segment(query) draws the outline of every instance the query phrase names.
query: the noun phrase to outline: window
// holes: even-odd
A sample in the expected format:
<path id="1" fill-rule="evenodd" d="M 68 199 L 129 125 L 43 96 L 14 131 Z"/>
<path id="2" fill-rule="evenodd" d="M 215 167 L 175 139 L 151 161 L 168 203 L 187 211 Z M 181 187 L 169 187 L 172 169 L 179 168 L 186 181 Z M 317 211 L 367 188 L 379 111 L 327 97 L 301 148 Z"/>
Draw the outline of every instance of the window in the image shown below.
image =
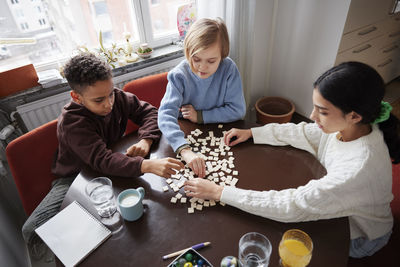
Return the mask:
<path id="1" fill-rule="evenodd" d="M 51 67 L 63 65 L 63 60 L 78 52 L 78 48 L 85 47 L 93 51 L 100 48 L 99 39 L 100 31 L 103 38 L 103 44 L 107 46 L 114 44 L 123 47 L 126 43 L 125 34 L 130 33 L 130 42 L 135 49 L 142 43 L 147 43 L 152 47 L 156 48 L 163 45 L 169 44 L 179 36 L 177 25 L 177 11 L 180 6 L 195 2 L 195 0 L 63 0 L 21 1 L 18 6 L 25 15 L 23 23 L 17 19 L 18 15 L 12 12 L 11 5 L 19 0 L 11 0 L 7 6 L 10 10 L 6 14 L 9 24 L 0 25 L 0 38 L 12 37 L 17 38 L 36 38 L 36 44 L 24 45 L 6 45 L 11 52 L 12 58 L 0 60 L 0 71 L 17 67 L 22 58 L 29 63 L 33 63 L 36 68 L 43 70 L 47 66 Z M 21 25 L 13 29 L 9 29 L 3 25 Z M 5 30 L 11 30 L 8 34 Z"/>
<path id="2" fill-rule="evenodd" d="M 28 30 L 29 28 L 28 23 L 24 22 L 25 23 L 21 23 L 20 26 L 22 30 Z"/>
<path id="3" fill-rule="evenodd" d="M 23 18 L 24 16 L 24 14 L 22 10 L 20 9 L 16 9 L 15 12 L 16 17 L 20 17 Z"/>
<path id="4" fill-rule="evenodd" d="M 93 6 L 95 11 L 95 14 L 98 16 L 104 14 L 108 14 L 107 7 L 107 5 L 105 1 L 95 1 L 97 2 L 93 2 Z"/>

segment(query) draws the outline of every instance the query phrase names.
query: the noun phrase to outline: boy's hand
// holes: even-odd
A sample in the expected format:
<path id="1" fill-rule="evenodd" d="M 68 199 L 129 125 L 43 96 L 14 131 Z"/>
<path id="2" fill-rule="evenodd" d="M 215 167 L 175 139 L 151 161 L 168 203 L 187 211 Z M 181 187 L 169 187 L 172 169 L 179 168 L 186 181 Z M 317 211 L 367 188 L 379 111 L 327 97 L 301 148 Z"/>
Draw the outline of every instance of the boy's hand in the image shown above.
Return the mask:
<path id="1" fill-rule="evenodd" d="M 190 105 L 185 105 L 181 107 L 180 111 L 182 112 L 183 118 L 187 119 L 194 123 L 197 123 L 197 112 L 192 105 L 188 104 Z"/>
<path id="2" fill-rule="evenodd" d="M 185 148 L 187 149 L 183 149 L 180 153 L 183 159 L 189 166 L 197 176 L 202 178 L 203 177 L 205 176 L 205 163 L 204 159 L 200 157 L 196 154 L 193 152 L 192 152 L 190 148 Z"/>
<path id="3" fill-rule="evenodd" d="M 249 139 L 252 135 L 251 129 L 240 129 L 232 128 L 224 134 L 224 143 L 229 146 L 233 146 L 237 144 L 245 141 Z"/>
<path id="4" fill-rule="evenodd" d="M 126 152 L 126 155 L 131 157 L 138 156 L 144 157 L 149 153 L 151 145 L 152 145 L 153 141 L 152 139 L 142 139 L 137 143 L 128 148 Z"/>
<path id="5" fill-rule="evenodd" d="M 176 170 L 179 170 L 184 168 L 184 164 L 179 160 L 172 158 L 163 158 L 161 159 L 154 159 L 146 160 L 148 159 L 143 160 L 141 167 L 142 174 L 143 173 L 151 173 L 167 178 L 171 177 L 171 175 L 176 173 Z"/>
<path id="6" fill-rule="evenodd" d="M 184 189 L 186 193 L 187 196 L 211 200 L 220 200 L 222 194 L 223 188 L 223 187 L 212 182 L 206 179 L 196 178 L 197 179 L 189 180 L 185 181 L 184 186 L 185 184 Z"/>

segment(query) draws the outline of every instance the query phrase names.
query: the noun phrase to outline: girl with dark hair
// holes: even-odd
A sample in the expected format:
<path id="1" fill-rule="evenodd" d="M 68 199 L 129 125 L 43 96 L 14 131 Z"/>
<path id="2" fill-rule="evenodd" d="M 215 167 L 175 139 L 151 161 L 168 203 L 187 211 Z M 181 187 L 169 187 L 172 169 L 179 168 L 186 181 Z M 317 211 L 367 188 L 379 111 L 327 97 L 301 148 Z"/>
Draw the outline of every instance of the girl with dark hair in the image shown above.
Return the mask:
<path id="1" fill-rule="evenodd" d="M 264 126 L 250 129 L 231 129 L 224 135 L 224 140 L 227 145 L 233 146 L 252 137 L 255 143 L 281 146 L 288 145 L 305 150 L 315 155 L 328 172 L 321 179 L 313 179 L 303 186 L 277 191 L 259 191 L 245 190 L 229 186 L 223 187 L 205 179 L 196 179 L 187 181 L 185 187 L 187 195 L 199 198 L 219 200 L 253 214 L 284 222 L 298 222 L 349 216 L 351 238 L 350 256 L 358 258 L 373 254 L 387 243 L 392 232 L 393 220 L 390 205 L 392 198 L 392 165 L 400 162 L 400 140 L 397 130 L 399 121 L 391 113 L 391 105 L 382 101 L 384 94 L 384 82 L 378 73 L 372 68 L 362 63 L 354 62 L 347 62 L 332 68 L 319 77 L 314 84 L 313 99 L 314 107 L 310 117 L 315 123 L 283 124 L 268 124 Z"/>

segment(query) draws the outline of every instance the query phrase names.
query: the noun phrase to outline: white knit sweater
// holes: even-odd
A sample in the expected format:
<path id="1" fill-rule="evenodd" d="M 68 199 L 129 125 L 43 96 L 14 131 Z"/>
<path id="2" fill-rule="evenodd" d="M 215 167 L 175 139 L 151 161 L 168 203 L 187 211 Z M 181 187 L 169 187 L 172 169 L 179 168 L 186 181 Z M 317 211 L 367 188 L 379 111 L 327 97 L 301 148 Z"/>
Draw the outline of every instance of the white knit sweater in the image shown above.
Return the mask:
<path id="1" fill-rule="evenodd" d="M 349 142 L 338 141 L 336 134 L 326 134 L 321 131 L 316 124 L 303 123 L 297 124 L 268 124 L 264 126 L 251 129 L 255 144 L 267 144 L 279 146 L 288 145 L 307 151 L 316 156 L 327 171 L 327 175 L 319 179 L 310 180 L 305 186 L 277 191 L 273 190 L 265 191 L 259 191 L 245 190 L 233 187 L 225 187 L 222 192 L 221 201 L 250 213 L 282 222 L 298 222 L 349 216 L 351 239 L 366 237 L 371 240 L 382 236 L 392 230 L 393 220 L 390 207 L 390 203 L 393 198 L 392 191 L 392 170 L 390 157 L 381 132 L 377 126 L 373 124 L 373 131 L 368 135 Z"/>

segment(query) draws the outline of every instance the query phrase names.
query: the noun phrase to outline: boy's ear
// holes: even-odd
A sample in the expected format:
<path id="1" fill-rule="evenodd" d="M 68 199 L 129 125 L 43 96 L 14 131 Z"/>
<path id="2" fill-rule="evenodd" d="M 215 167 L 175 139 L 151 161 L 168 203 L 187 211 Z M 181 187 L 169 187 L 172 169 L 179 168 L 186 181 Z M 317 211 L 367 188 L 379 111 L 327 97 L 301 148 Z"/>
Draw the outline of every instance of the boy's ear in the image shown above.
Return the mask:
<path id="1" fill-rule="evenodd" d="M 72 96 L 73 101 L 79 104 L 81 104 L 80 95 L 74 91 L 73 90 L 70 92 L 71 98 Z"/>

